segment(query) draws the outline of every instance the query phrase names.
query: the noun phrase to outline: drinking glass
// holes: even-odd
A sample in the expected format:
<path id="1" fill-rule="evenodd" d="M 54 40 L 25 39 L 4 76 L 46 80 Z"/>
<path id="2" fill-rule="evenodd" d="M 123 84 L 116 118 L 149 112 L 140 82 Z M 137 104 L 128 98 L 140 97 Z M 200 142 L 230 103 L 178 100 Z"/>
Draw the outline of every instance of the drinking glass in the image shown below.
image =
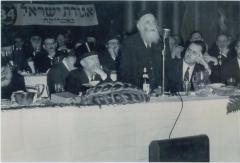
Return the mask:
<path id="1" fill-rule="evenodd" d="M 236 84 L 236 79 L 232 77 L 230 77 L 227 81 L 227 85 L 231 86 L 235 86 Z"/>
<path id="2" fill-rule="evenodd" d="M 185 93 L 186 96 L 188 96 L 190 91 L 191 83 L 188 81 L 183 81 L 183 89 Z"/>
<path id="3" fill-rule="evenodd" d="M 57 92 L 63 92 L 64 91 L 64 87 L 63 84 L 59 83 L 55 83 L 54 86 L 55 92 L 59 93 Z"/>

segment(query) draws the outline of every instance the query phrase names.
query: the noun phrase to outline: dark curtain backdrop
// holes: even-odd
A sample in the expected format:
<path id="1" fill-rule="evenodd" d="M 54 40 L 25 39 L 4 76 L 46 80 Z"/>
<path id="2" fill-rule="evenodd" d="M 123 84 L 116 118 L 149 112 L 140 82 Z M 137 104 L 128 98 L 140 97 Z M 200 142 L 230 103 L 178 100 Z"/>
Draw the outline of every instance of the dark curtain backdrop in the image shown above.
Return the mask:
<path id="1" fill-rule="evenodd" d="M 217 33 L 222 32 L 227 32 L 235 38 L 240 32 L 240 1 L 168 1 L 95 1 L 55 1 L 42 2 L 28 1 L 19 1 L 15 2 L 11 1 L 12 2 L 1 2 L 3 5 L 7 3 L 58 3 L 81 4 L 95 4 L 99 25 L 90 27 L 61 27 L 49 26 L 51 27 L 43 26 L 2 26 L 2 32 L 9 31 L 13 31 L 13 33 L 22 32 L 27 35 L 31 35 L 31 31 L 38 30 L 43 33 L 50 32 L 59 32 L 70 28 L 75 34 L 76 39 L 83 37 L 86 35 L 95 35 L 99 40 L 104 39 L 105 35 L 111 30 L 114 30 L 120 33 L 130 34 L 136 32 L 136 21 L 135 17 L 139 10 L 144 9 L 148 9 L 152 11 L 157 18 L 160 28 L 170 28 L 174 34 L 179 34 L 186 40 L 191 32 L 194 30 L 201 30 L 208 44 L 212 44 L 214 41 Z"/>

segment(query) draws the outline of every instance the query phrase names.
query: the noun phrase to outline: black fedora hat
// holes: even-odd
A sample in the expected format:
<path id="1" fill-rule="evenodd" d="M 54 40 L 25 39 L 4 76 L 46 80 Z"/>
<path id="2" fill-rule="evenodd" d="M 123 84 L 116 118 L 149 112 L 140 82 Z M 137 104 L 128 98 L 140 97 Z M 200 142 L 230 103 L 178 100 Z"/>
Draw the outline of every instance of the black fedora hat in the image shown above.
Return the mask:
<path id="1" fill-rule="evenodd" d="M 83 44 L 78 47 L 77 46 L 76 53 L 77 57 L 78 55 L 79 60 L 81 60 L 85 58 L 93 55 L 97 55 L 97 53 L 95 53 L 95 52 L 91 50 L 91 48 L 88 44 L 88 42 L 84 42 Z"/>

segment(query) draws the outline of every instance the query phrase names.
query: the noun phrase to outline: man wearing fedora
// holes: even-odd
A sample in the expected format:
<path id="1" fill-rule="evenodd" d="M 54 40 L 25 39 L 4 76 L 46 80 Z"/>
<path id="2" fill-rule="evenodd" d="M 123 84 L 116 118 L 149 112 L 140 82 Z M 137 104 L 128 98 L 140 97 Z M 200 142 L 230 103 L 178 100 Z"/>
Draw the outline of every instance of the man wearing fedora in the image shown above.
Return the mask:
<path id="1" fill-rule="evenodd" d="M 124 41 L 122 47 L 122 54 L 120 58 L 120 79 L 121 81 L 133 84 L 139 87 L 142 87 L 142 80 L 143 69 L 146 67 L 149 76 L 151 88 L 154 89 L 161 85 L 162 77 L 162 47 L 163 47 L 161 38 L 159 33 L 157 24 L 156 19 L 152 13 L 148 10 L 144 10 L 139 13 L 137 19 L 137 25 L 138 33 L 131 36 Z"/>

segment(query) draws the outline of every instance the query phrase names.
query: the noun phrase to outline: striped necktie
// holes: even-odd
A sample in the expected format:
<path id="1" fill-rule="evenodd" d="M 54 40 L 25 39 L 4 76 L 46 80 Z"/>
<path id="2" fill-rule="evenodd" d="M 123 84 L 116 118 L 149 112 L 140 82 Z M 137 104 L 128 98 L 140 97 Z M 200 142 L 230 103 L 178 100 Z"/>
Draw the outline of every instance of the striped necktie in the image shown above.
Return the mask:
<path id="1" fill-rule="evenodd" d="M 189 81 L 189 71 L 190 67 L 188 67 L 184 75 L 184 81 Z"/>

